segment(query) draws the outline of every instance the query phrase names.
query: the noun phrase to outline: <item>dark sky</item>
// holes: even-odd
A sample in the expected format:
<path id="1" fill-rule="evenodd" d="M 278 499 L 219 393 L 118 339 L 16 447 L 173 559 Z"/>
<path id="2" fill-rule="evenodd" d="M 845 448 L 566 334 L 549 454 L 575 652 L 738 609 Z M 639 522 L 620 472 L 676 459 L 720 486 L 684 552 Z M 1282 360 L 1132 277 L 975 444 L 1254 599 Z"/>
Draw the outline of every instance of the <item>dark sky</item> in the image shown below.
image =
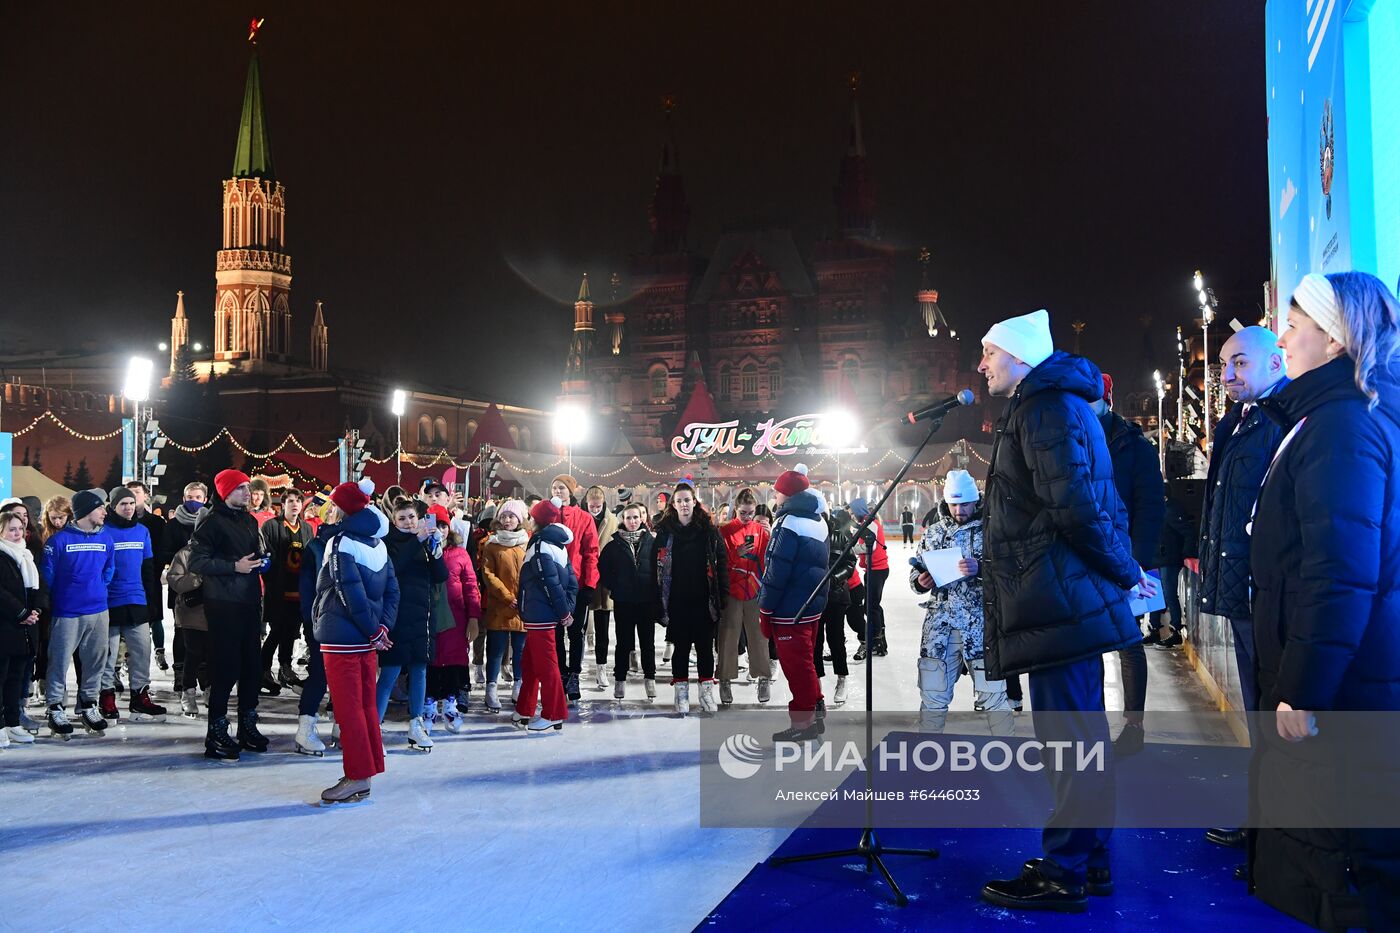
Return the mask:
<path id="1" fill-rule="evenodd" d="M 691 248 L 706 253 L 726 225 L 788 224 L 803 246 L 834 231 L 832 191 L 848 125 L 847 72 L 863 72 L 861 103 L 882 235 L 911 276 L 918 246 L 933 250 L 935 282 L 954 327 L 975 340 L 994 319 L 1048 306 L 1060 344 L 1071 344 L 1070 320 L 1085 319 L 1084 350 L 1129 383 L 1144 381 L 1142 314 L 1153 315 L 1153 344 L 1165 369 L 1174 365 L 1173 326 L 1191 319 L 1190 272 L 1201 266 L 1232 314 L 1252 322 L 1268 270 L 1262 3 L 1239 1 L 1037 3 L 751 3 L 435 4 L 21 4 L 9 10 L 0 73 L 0 318 L 8 335 L 25 329 L 54 342 L 80 331 L 125 347 L 165 340 L 176 289 L 184 289 L 196 339 L 211 338 L 221 183 L 231 164 L 248 57 L 246 22 L 254 12 L 268 17 L 259 46 L 277 173 L 287 188 L 296 341 L 304 347 L 316 298 L 325 300 L 333 361 L 396 373 L 431 371 L 506 399 L 548 406 L 557 390 L 579 274 L 587 268 L 599 284 L 647 241 L 646 215 L 662 133 L 659 96 L 677 95 L 676 132 L 692 213 Z"/>

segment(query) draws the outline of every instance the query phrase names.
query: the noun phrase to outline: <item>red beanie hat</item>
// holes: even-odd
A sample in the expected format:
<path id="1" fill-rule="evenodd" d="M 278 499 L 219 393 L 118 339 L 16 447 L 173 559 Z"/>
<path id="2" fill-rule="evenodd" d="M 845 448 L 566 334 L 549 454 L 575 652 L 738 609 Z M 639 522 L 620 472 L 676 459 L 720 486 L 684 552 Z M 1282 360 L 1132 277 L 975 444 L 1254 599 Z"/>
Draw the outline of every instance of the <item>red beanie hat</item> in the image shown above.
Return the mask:
<path id="1" fill-rule="evenodd" d="M 562 521 L 562 502 L 557 499 L 552 500 L 542 500 L 534 505 L 530 512 L 530 516 L 534 521 L 537 527 L 542 528 L 548 525 Z"/>
<path id="2" fill-rule="evenodd" d="M 445 527 L 451 525 L 452 517 L 448 510 L 443 505 L 433 505 L 427 510 L 429 514 L 434 516 L 438 525 Z"/>
<path id="3" fill-rule="evenodd" d="M 792 496 L 809 488 L 810 484 L 808 477 L 808 466 L 799 462 L 794 468 L 781 474 L 775 484 L 775 490 L 785 496 Z"/>
<path id="4" fill-rule="evenodd" d="M 226 469 L 216 474 L 214 481 L 215 488 L 221 499 L 227 499 L 230 494 L 240 486 L 251 482 L 250 477 L 241 471 L 232 469 Z"/>
<path id="5" fill-rule="evenodd" d="M 334 488 L 330 496 L 331 500 L 341 511 L 344 515 L 348 516 L 358 513 L 370 504 L 375 487 L 373 482 L 370 478 L 366 477 L 357 484 L 349 482 L 343 483 Z"/>
<path id="6" fill-rule="evenodd" d="M 1113 379 L 1108 373 L 1102 373 L 1103 389 L 1103 400 L 1111 402 L 1113 391 Z"/>

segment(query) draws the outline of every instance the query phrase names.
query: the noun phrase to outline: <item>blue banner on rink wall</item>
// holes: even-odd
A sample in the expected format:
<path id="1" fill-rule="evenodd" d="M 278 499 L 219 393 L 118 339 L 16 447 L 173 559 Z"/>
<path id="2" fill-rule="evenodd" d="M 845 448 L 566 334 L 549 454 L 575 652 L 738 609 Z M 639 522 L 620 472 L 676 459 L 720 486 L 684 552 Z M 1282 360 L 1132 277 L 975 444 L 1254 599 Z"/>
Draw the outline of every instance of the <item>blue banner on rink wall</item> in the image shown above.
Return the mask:
<path id="1" fill-rule="evenodd" d="M 1400 70 L 1400 0 L 1270 0 L 1266 8 L 1266 63 L 1272 274 L 1276 306 L 1285 308 L 1299 279 L 1309 271 L 1330 272 L 1354 269 L 1373 272 L 1394 289 L 1400 272 Z"/>
<path id="2" fill-rule="evenodd" d="M 13 434 L 5 432 L 0 432 L 0 500 L 14 496 L 13 475 Z"/>

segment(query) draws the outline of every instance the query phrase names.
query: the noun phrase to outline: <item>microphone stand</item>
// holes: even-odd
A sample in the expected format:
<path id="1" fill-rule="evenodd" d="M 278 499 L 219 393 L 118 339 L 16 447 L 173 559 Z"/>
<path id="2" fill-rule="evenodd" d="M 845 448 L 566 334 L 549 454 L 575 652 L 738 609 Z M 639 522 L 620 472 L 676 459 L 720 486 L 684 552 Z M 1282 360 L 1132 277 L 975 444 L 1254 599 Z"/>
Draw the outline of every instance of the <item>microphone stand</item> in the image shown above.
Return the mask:
<path id="1" fill-rule="evenodd" d="M 873 801 L 873 770 L 871 766 L 873 747 L 873 665 L 874 628 L 871 603 L 867 595 L 865 611 L 865 644 L 867 648 L 865 687 L 865 745 L 864 752 L 866 783 L 865 820 L 857 846 L 851 848 L 784 857 L 770 857 L 769 864 L 775 866 L 798 862 L 832 859 L 864 859 L 867 875 L 876 867 L 893 892 L 897 906 L 907 906 L 908 901 L 883 860 L 883 855 L 908 855 L 938 858 L 938 850 L 885 847 L 874 832 Z M 932 419 L 928 434 L 887 487 L 864 521 L 859 525 L 851 541 L 830 566 L 825 576 L 797 613 L 796 618 L 804 617 L 808 606 L 818 594 L 826 591 L 836 568 L 853 549 L 920 455 L 943 425 L 944 414 Z"/>

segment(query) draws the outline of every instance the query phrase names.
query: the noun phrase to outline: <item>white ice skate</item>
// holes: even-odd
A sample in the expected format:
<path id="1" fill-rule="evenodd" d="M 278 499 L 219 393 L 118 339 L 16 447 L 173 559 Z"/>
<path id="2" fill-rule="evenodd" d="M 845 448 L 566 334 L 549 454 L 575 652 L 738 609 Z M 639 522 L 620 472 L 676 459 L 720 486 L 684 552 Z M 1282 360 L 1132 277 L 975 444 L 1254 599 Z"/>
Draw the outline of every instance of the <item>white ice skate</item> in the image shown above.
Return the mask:
<path id="1" fill-rule="evenodd" d="M 531 717 L 521 714 L 517 711 L 513 710 L 511 716 L 511 722 L 514 727 L 522 730 L 526 729 L 529 722 L 531 721 Z"/>
<path id="2" fill-rule="evenodd" d="M 442 723 L 442 715 L 439 708 L 439 701 L 429 699 L 425 700 L 421 716 L 426 734 L 431 735 L 434 728 Z"/>
<path id="3" fill-rule="evenodd" d="M 534 733 L 544 733 L 550 730 L 562 731 L 563 721 L 548 719 L 542 716 L 537 716 L 528 722 L 528 731 Z"/>
<path id="4" fill-rule="evenodd" d="M 518 701 L 521 690 L 521 682 L 517 680 L 513 683 L 512 690 L 512 702 Z"/>
<path id="5" fill-rule="evenodd" d="M 431 752 L 434 744 L 425 728 L 422 717 L 415 717 L 409 722 L 408 739 L 409 747 L 414 750 L 426 753 Z"/>
<path id="6" fill-rule="evenodd" d="M 486 684 L 485 693 L 485 706 L 488 711 L 494 714 L 501 712 L 501 706 L 498 695 L 498 685 L 494 682 L 490 682 Z"/>
<path id="7" fill-rule="evenodd" d="M 325 745 L 319 737 L 316 728 L 317 717 L 310 715 L 300 715 L 298 719 L 298 728 L 295 738 L 295 750 L 300 754 L 317 757 L 322 757 L 326 749 Z"/>
<path id="8" fill-rule="evenodd" d="M 0 749 L 9 749 L 11 742 L 8 729 L 4 728 L 0 728 Z"/>
<path id="9" fill-rule="evenodd" d="M 675 711 L 681 715 L 687 715 L 690 709 L 689 702 L 689 686 L 688 682 L 682 682 L 674 685 L 675 695 Z"/>
<path id="10" fill-rule="evenodd" d="M 646 678 L 644 681 L 644 687 L 647 699 L 650 700 L 654 700 L 657 694 L 656 680 L 653 678 Z"/>
<path id="11" fill-rule="evenodd" d="M 9 741 L 13 744 L 21 745 L 34 743 L 35 739 L 34 735 L 24 728 L 20 726 L 15 726 L 1 731 L 7 733 Z"/>
<path id="12" fill-rule="evenodd" d="M 717 707 L 715 693 L 715 681 L 711 680 L 706 680 L 699 683 L 699 703 L 702 711 L 708 713 L 716 713 Z"/>
<path id="13" fill-rule="evenodd" d="M 194 719 L 198 719 L 200 715 L 198 700 L 198 692 L 196 688 L 190 688 L 183 691 L 181 695 L 181 708 L 182 714 L 185 718 Z"/>
<path id="14" fill-rule="evenodd" d="M 847 677 L 841 674 L 837 679 L 835 691 L 833 698 L 833 705 L 837 706 L 841 706 L 847 701 L 848 693 Z"/>
<path id="15" fill-rule="evenodd" d="M 674 645 L 670 642 L 666 642 L 662 659 L 663 663 L 670 663 L 674 649 Z"/>
<path id="16" fill-rule="evenodd" d="M 444 728 L 449 732 L 455 734 L 460 733 L 462 726 L 462 716 L 458 709 L 456 698 L 450 697 L 442 702 L 442 718 Z"/>
<path id="17" fill-rule="evenodd" d="M 597 690 L 605 691 L 610 686 L 610 682 L 608 676 L 604 667 L 600 665 L 597 669 L 596 674 Z"/>
<path id="18" fill-rule="evenodd" d="M 339 724 L 332 719 L 332 729 L 330 739 L 330 747 L 340 747 L 340 729 Z"/>
<path id="19" fill-rule="evenodd" d="M 759 678 L 757 686 L 757 701 L 761 704 L 767 703 L 771 698 L 771 682 L 769 678 Z"/>

